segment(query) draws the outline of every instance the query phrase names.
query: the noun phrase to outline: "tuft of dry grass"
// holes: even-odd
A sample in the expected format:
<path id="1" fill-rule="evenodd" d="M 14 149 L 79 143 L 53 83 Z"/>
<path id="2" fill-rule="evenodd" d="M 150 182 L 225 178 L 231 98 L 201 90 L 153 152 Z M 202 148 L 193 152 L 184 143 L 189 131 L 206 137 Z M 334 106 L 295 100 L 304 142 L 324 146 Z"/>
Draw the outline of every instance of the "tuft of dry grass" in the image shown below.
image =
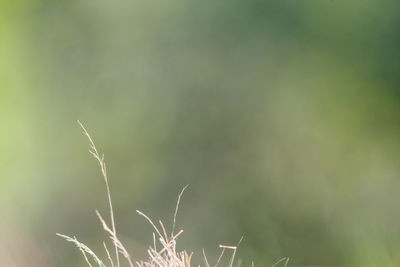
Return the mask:
<path id="1" fill-rule="evenodd" d="M 122 255 L 130 267 L 132 267 L 136 264 L 137 267 L 190 267 L 193 252 L 188 253 L 186 250 L 181 251 L 177 251 L 176 246 L 176 240 L 183 232 L 183 230 L 178 231 L 178 233 L 174 234 L 176 222 L 176 218 L 178 211 L 181 198 L 188 185 L 184 187 L 178 197 L 173 219 L 172 229 L 170 234 L 168 235 L 166 230 L 162 221 L 158 221 L 159 227 L 146 215 L 137 209 L 137 213 L 146 219 L 152 226 L 158 238 L 154 236 L 154 247 L 149 247 L 147 251 L 148 255 L 148 259 L 135 261 L 134 264 L 128 251 L 118 237 L 116 229 L 110 189 L 108 181 L 106 166 L 104 158 L 104 154 L 99 153 L 92 138 L 81 122 L 78 119 L 78 123 L 83 131 L 84 135 L 88 138 L 90 147 L 89 151 L 92 156 L 98 161 L 105 184 L 108 199 L 111 227 L 107 223 L 98 210 L 96 210 L 96 214 L 102 225 L 104 230 L 109 234 L 110 239 L 114 246 L 114 256 L 111 255 L 104 241 L 103 244 L 111 267 L 120 267 L 120 255 Z M 57 233 L 57 235 L 63 238 L 67 241 L 74 243 L 80 250 L 88 266 L 92 267 L 92 262 L 101 267 L 107 267 L 99 257 L 87 246 L 73 237 Z M 220 245 L 221 251 L 220 255 L 216 263 L 212 267 L 217 267 L 220 263 L 226 249 L 232 250 L 232 255 L 230 259 L 228 267 L 233 267 L 234 262 L 237 249 L 243 238 L 243 236 L 236 246 L 232 246 Z M 206 267 L 211 267 L 206 256 L 205 250 L 203 248 L 203 256 Z M 285 261 L 285 267 L 289 259 L 285 257 L 272 266 L 274 266 Z M 156 239 L 161 245 L 159 250 L 156 246 Z"/>

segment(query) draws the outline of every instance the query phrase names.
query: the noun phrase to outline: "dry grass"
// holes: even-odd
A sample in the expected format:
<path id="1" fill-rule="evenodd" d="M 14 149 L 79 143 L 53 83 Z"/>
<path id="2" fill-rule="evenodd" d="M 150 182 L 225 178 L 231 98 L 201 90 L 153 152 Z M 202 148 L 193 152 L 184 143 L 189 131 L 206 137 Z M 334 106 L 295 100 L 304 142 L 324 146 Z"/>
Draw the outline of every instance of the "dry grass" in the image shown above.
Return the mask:
<path id="1" fill-rule="evenodd" d="M 96 213 L 104 229 L 108 234 L 114 246 L 114 256 L 112 257 L 107 247 L 105 242 L 103 242 L 104 248 L 106 252 L 109 264 L 108 266 L 115 267 L 120 267 L 120 255 L 122 255 L 130 267 L 136 266 L 139 267 L 190 267 L 193 252 L 189 253 L 185 250 L 181 251 L 177 251 L 176 246 L 176 240 L 183 232 L 183 230 L 178 231 L 178 233 L 174 234 L 177 215 L 181 198 L 187 186 L 185 186 L 179 195 L 174 213 L 172 229 L 170 234 L 168 235 L 163 223 L 159 221 L 159 227 L 145 214 L 138 210 L 137 213 L 145 218 L 152 226 L 158 238 L 154 237 L 154 247 L 149 247 L 147 251 L 148 255 L 148 259 L 133 262 L 131 257 L 128 251 L 118 237 L 116 230 L 110 190 L 107 174 L 106 166 L 104 158 L 104 153 L 100 155 L 93 140 L 81 122 L 78 122 L 89 141 L 90 147 L 89 152 L 98 162 L 105 182 L 109 206 L 109 213 L 111 224 L 110 228 L 106 221 L 96 209 Z M 76 238 L 57 233 L 57 235 L 76 245 L 82 253 L 87 264 L 91 267 L 93 263 L 100 267 L 106 267 L 102 260 L 88 247 Z M 237 249 L 243 237 L 242 237 L 236 246 L 232 246 L 220 245 L 221 251 L 220 255 L 217 261 L 214 265 L 210 265 L 203 248 L 203 256 L 206 267 L 217 267 L 220 263 L 225 250 L 231 250 L 232 252 L 228 267 L 233 267 L 234 262 Z M 289 258 L 283 258 L 272 266 L 275 266 L 283 262 L 287 265 Z M 156 246 L 156 238 L 161 245 L 159 250 Z"/>

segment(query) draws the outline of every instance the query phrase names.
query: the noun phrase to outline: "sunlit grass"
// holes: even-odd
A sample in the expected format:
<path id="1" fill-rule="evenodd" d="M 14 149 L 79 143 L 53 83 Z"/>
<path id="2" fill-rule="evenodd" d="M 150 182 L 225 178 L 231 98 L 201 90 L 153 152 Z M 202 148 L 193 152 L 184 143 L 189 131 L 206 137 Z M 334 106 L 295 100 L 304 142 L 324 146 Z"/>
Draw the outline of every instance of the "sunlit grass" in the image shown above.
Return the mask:
<path id="1" fill-rule="evenodd" d="M 172 231 L 168 234 L 162 221 L 158 221 L 158 224 L 154 222 L 145 214 L 137 209 L 137 213 L 146 219 L 152 226 L 156 234 L 153 233 L 154 245 L 147 249 L 148 258 L 143 260 L 138 260 L 134 263 L 129 252 L 118 237 L 115 224 L 110 188 L 108 182 L 107 172 L 104 155 L 99 153 L 92 138 L 81 122 L 78 122 L 89 141 L 90 147 L 89 151 L 98 162 L 105 182 L 107 193 L 109 208 L 111 227 L 110 227 L 100 213 L 96 209 L 96 213 L 104 229 L 109 235 L 110 239 L 114 246 L 115 250 L 112 257 L 104 241 L 103 243 L 109 265 L 106 265 L 95 252 L 75 237 L 71 237 L 57 233 L 57 235 L 63 238 L 67 241 L 74 243 L 80 250 L 87 264 L 91 267 L 95 264 L 100 267 L 121 267 L 121 262 L 120 255 L 122 255 L 130 267 L 136 266 L 139 267 L 190 267 L 193 252 L 187 252 L 186 250 L 178 251 L 176 247 L 177 239 L 183 232 L 183 229 L 175 233 L 176 218 L 178 211 L 181 198 L 187 186 L 184 187 L 178 197 L 173 219 Z M 222 257 L 226 250 L 231 250 L 232 254 L 228 263 L 228 267 L 234 266 L 236 252 L 239 245 L 242 240 L 242 237 L 236 246 L 219 245 L 221 252 L 215 264 L 211 265 L 208 260 L 204 248 L 203 253 L 204 262 L 206 267 L 217 267 L 221 262 Z M 284 261 L 286 267 L 289 258 L 283 258 L 272 266 L 276 266 Z M 157 244 L 162 245 L 157 250 Z"/>

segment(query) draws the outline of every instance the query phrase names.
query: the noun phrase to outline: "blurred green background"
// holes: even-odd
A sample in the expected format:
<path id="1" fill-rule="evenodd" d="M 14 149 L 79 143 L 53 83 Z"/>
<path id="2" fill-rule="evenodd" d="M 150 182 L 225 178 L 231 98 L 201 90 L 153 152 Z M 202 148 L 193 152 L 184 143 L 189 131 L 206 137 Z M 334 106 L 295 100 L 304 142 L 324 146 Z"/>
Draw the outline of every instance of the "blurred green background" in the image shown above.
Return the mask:
<path id="1" fill-rule="evenodd" d="M 0 8 L 0 266 L 86 266 L 77 248 L 54 235 L 58 232 L 77 237 L 103 256 L 101 241 L 107 239 L 94 213 L 96 208 L 107 215 L 107 202 L 104 184 L 97 164 L 87 151 L 88 143 L 78 126 L 77 118 L 83 122 L 106 157 L 118 231 L 135 259 L 144 258 L 147 245 L 152 245 L 152 228 L 134 212 L 138 208 L 156 220 L 161 219 L 170 227 L 177 197 L 183 185 L 191 184 L 182 200 L 177 226 L 185 230 L 178 247 L 195 251 L 194 264 L 202 264 L 201 248 L 205 248 L 212 263 L 218 253 L 218 244 L 234 244 L 244 235 L 239 254 L 245 267 L 253 260 L 257 266 L 268 266 L 285 256 L 291 257 L 290 266 L 400 266 L 400 17 L 399 1 L 291 0 L 271 1 L 205 0 L 201 1 L 87 0 L 1 0 Z"/>

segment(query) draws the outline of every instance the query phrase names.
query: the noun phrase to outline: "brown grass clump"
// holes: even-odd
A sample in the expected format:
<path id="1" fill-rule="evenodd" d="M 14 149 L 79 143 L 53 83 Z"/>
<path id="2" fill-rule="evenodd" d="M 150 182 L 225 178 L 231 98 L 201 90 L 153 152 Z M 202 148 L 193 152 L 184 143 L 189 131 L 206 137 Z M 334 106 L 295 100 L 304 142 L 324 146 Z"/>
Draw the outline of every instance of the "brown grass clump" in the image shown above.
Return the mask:
<path id="1" fill-rule="evenodd" d="M 158 242 L 162 245 L 158 250 L 155 243 L 153 247 L 148 247 L 148 257 L 146 260 L 136 261 L 134 264 L 128 251 L 118 237 L 116 229 L 111 198 L 110 187 L 109 187 L 104 154 L 100 155 L 91 137 L 81 122 L 78 122 L 89 141 L 90 147 L 89 151 L 98 162 L 105 182 L 109 206 L 111 228 L 107 223 L 100 213 L 96 209 L 96 213 L 104 229 L 108 234 L 114 246 L 114 256 L 112 257 L 105 243 L 103 242 L 104 248 L 106 252 L 109 264 L 108 266 L 115 267 L 120 267 L 120 254 L 126 260 L 130 267 L 136 266 L 139 267 L 190 267 L 193 252 L 189 253 L 185 250 L 181 251 L 176 251 L 176 239 L 183 233 L 182 229 L 175 234 L 175 223 L 181 197 L 187 186 L 185 186 L 179 195 L 174 215 L 171 233 L 168 235 L 163 223 L 159 221 L 159 227 L 145 214 L 137 210 L 137 213 L 145 218 L 153 227 L 158 237 Z M 57 233 L 57 235 L 74 244 L 79 248 L 87 264 L 91 267 L 93 263 L 100 267 L 106 267 L 106 265 L 91 249 L 81 242 L 75 237 L 71 237 Z M 234 262 L 237 246 L 230 246 L 220 245 L 221 253 L 215 265 L 210 265 L 203 248 L 203 255 L 206 267 L 217 267 L 226 249 L 232 250 L 233 252 L 228 266 L 232 267 Z"/>

